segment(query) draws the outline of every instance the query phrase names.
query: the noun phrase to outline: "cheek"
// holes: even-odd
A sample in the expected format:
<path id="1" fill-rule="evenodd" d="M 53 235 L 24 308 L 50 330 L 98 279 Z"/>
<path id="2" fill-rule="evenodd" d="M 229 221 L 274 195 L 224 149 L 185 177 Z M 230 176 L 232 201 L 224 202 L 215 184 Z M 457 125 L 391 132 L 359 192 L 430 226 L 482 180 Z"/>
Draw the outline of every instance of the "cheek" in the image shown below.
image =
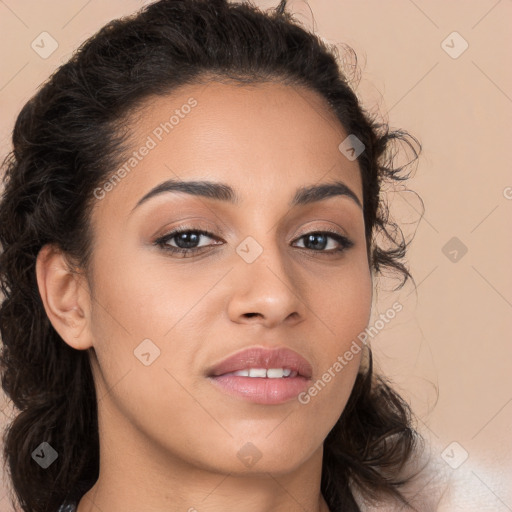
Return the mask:
<path id="1" fill-rule="evenodd" d="M 110 423 L 116 426 L 116 435 L 131 437 L 133 427 L 157 440 L 174 439 L 176 445 L 187 446 L 191 424 L 205 422 L 202 411 L 191 395 L 192 388 L 188 382 L 185 389 L 182 384 L 187 373 L 183 368 L 189 368 L 196 346 L 184 344 L 182 325 L 188 320 L 187 313 L 198 299 L 191 289 L 183 294 L 184 278 L 176 275 L 166 283 L 161 269 L 157 277 L 157 268 L 146 263 L 146 267 L 126 257 L 101 258 L 99 253 L 94 276 L 96 291 L 92 303 L 91 329 L 97 362 L 93 358 L 92 364 L 99 397 L 102 401 L 104 413 Z M 200 435 L 202 430 L 198 427 L 196 435 Z M 204 289 L 208 291 L 208 283 L 204 283 Z M 182 369 L 182 375 L 175 368 Z"/>
<path id="2" fill-rule="evenodd" d="M 93 277 L 96 289 L 93 306 L 97 312 L 92 325 L 97 329 L 95 339 L 100 343 L 105 336 L 111 335 L 133 350 L 138 343 L 147 338 L 153 339 L 156 344 L 165 344 L 169 339 L 182 318 L 188 314 L 199 300 L 215 282 L 216 275 L 209 274 L 198 277 L 198 273 L 182 270 L 175 263 L 173 268 L 161 256 L 155 257 L 155 253 L 151 253 L 151 258 L 143 250 L 128 245 L 125 251 L 118 249 L 123 245 L 121 241 L 115 244 L 105 244 L 95 255 L 95 271 Z"/>
<path id="3" fill-rule="evenodd" d="M 317 330 L 316 338 L 322 341 L 322 351 L 317 352 L 320 371 L 305 394 L 299 400 L 319 422 L 332 427 L 341 414 L 351 393 L 365 348 L 359 337 L 365 330 L 370 319 L 372 300 L 372 283 L 370 270 L 366 265 L 349 267 L 335 279 L 326 280 L 323 293 L 316 293 L 312 298 L 312 307 L 321 321 Z"/>
<path id="4" fill-rule="evenodd" d="M 323 276 L 317 277 L 317 284 L 309 288 L 315 291 L 311 298 L 313 307 L 324 324 L 323 330 L 327 335 L 327 345 L 331 353 L 341 350 L 366 328 L 370 318 L 372 299 L 372 278 L 366 259 L 357 257 L 355 258 L 338 272 Z"/>
<path id="5" fill-rule="evenodd" d="M 135 421 L 137 403 L 147 403 L 146 407 L 151 408 L 151 404 L 158 403 L 158 407 L 151 413 L 157 416 L 166 410 L 158 398 L 163 394 L 177 398 L 172 409 L 174 413 L 187 418 L 187 411 L 194 411 L 194 403 L 190 402 L 190 398 L 166 370 L 182 382 L 190 377 L 187 369 L 192 367 L 199 340 L 203 339 L 203 324 L 194 316 L 206 305 L 210 307 L 211 300 L 202 300 L 226 271 L 202 273 L 177 271 L 160 258 L 157 264 L 154 258 L 140 258 L 135 250 L 116 250 L 121 244 L 105 245 L 95 255 L 94 275 L 95 291 L 92 303 L 92 313 L 90 326 L 99 367 L 97 371 L 100 396 L 114 390 L 111 396 L 124 411 L 125 415 Z M 128 401 L 134 404 L 135 408 L 131 413 Z"/>

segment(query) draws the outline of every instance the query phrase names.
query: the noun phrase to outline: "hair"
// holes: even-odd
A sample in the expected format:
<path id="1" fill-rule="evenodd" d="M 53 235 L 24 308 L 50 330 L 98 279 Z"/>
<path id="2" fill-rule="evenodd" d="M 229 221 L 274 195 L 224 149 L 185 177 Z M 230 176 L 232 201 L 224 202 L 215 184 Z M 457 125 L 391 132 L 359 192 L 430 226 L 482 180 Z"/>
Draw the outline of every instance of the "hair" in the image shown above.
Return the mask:
<path id="1" fill-rule="evenodd" d="M 55 511 L 65 500 L 79 500 L 99 477 L 99 442 L 96 395 L 88 351 L 74 350 L 61 339 L 47 317 L 38 288 L 35 270 L 36 257 L 43 245 L 52 243 L 83 270 L 90 269 L 93 248 L 90 215 L 95 199 L 93 191 L 126 157 L 129 116 L 152 97 L 167 95 L 179 87 L 215 81 L 245 85 L 269 82 L 306 87 L 322 96 L 347 133 L 355 135 L 365 146 L 357 159 L 362 179 L 365 234 L 371 270 L 381 274 L 386 268 L 403 277 L 397 289 L 412 277 L 403 261 L 408 243 L 390 215 L 383 188 L 409 178 L 408 166 L 417 159 L 422 145 L 404 130 L 394 130 L 363 109 L 342 66 L 338 48 L 306 29 L 286 9 L 286 0 L 266 12 L 249 3 L 229 3 L 225 0 L 160 0 L 132 15 L 111 21 L 78 48 L 68 62 L 58 68 L 23 107 L 16 120 L 12 137 L 13 147 L 2 164 L 4 189 L 0 204 L 0 282 L 3 299 L 0 310 L 0 333 L 2 340 L 0 363 L 2 388 L 18 411 L 4 432 L 4 456 L 17 502 L 25 512 Z M 354 490 L 369 500 L 391 499 L 412 507 L 401 491 L 413 475 L 401 476 L 423 439 L 412 425 L 415 418 L 407 402 L 393 389 L 389 380 L 373 372 L 372 352 L 368 346 L 369 364 L 358 372 L 348 403 L 324 443 L 321 491 L 331 511 L 360 511 Z M 44 439 L 58 452 L 58 461 L 43 471 L 30 456 Z M 402 166 L 395 165 L 396 145 L 403 143 L 413 150 L 414 159 Z M 349 61 L 356 59 L 354 50 L 344 45 Z"/>

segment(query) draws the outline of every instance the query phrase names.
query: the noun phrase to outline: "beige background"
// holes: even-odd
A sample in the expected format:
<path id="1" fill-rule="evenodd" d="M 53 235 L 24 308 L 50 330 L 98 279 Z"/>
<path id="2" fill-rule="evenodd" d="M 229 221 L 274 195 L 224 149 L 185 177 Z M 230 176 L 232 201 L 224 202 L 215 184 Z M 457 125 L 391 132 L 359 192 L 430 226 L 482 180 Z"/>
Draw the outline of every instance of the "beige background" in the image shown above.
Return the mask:
<path id="1" fill-rule="evenodd" d="M 510 172 L 512 112 L 511 34 L 512 0 L 451 1 L 427 0 L 310 0 L 316 31 L 329 42 L 348 43 L 356 50 L 363 74 L 357 92 L 369 110 L 387 115 L 392 128 L 403 127 L 421 140 L 424 149 L 415 176 L 407 186 L 419 193 L 425 204 L 425 214 L 418 224 L 418 200 L 411 194 L 397 194 L 392 202 L 398 220 L 409 222 L 405 233 L 417 231 L 408 258 L 418 286 L 416 293 L 411 285 L 394 294 L 379 292 L 376 316 L 398 299 L 405 309 L 371 341 L 378 365 L 393 380 L 419 416 L 419 426 L 433 443 L 433 456 L 454 479 L 454 490 L 446 496 L 444 511 L 490 510 L 498 512 L 512 511 L 512 343 L 512 283 L 511 256 L 512 176 Z M 147 2 L 131 0 L 66 0 L 41 2 L 33 0 L 0 0 L 0 150 L 2 158 L 9 149 L 10 133 L 18 111 L 47 76 L 84 40 L 110 19 L 130 13 Z M 58 42 L 58 49 L 46 59 L 41 58 L 30 45 L 45 30 Z M 311 12 L 303 1 L 293 1 L 289 8 L 311 28 Z M 0 512 L 10 512 L 5 479 L 0 486 Z M 0 398 L 0 424 L 10 416 L 8 402 Z M 465 39 L 469 46 L 457 59 L 448 55 L 461 49 Z M 256 2 L 263 7 L 274 6 L 278 0 Z M 457 245 L 442 249 L 455 236 Z M 462 243 L 468 252 L 461 256 Z"/>

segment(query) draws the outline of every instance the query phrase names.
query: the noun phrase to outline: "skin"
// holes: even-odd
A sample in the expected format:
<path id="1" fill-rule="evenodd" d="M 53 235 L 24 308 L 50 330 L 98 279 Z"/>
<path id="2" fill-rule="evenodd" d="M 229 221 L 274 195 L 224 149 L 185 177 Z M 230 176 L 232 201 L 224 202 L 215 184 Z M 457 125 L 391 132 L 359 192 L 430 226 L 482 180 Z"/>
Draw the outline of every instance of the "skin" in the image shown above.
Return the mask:
<path id="1" fill-rule="evenodd" d="M 146 102 L 131 126 L 130 148 L 138 150 L 157 126 L 192 97 L 199 102 L 125 178 L 95 204 L 91 217 L 95 244 L 90 275 L 69 273 L 65 255 L 51 246 L 44 246 L 37 260 L 37 280 L 48 317 L 64 341 L 79 351 L 89 349 L 99 404 L 100 475 L 96 485 L 81 499 L 77 512 L 102 511 L 214 511 L 239 509 L 248 512 L 329 511 L 320 491 L 323 441 L 344 409 L 360 365 L 362 350 L 306 405 L 294 399 L 280 405 L 260 405 L 227 395 L 215 388 L 205 376 L 209 367 L 245 347 L 290 347 L 312 363 L 314 384 L 347 349 L 369 323 L 372 298 L 372 279 L 366 251 L 362 208 L 345 195 L 291 208 L 288 204 L 299 187 L 342 180 L 363 201 L 359 165 L 339 152 L 338 145 L 348 136 L 320 96 L 307 89 L 279 84 L 260 84 L 251 86 L 211 83 L 192 86 Z M 163 193 L 132 209 L 151 188 L 172 177 L 184 180 L 207 180 L 228 183 L 241 198 L 238 204 L 176 192 Z M 178 226 L 190 226 L 211 232 L 216 238 L 202 237 L 197 245 L 211 246 L 188 258 L 166 252 L 152 243 Z M 325 253 L 340 246 L 330 237 L 325 248 L 308 247 L 303 235 L 331 228 L 354 242 L 350 249 L 330 255 Z M 133 354 L 143 339 L 151 339 L 161 354 L 147 367 Z M 252 236 L 264 250 L 250 265 L 235 249 L 248 236 Z M 237 453 L 250 441 L 262 457 L 250 467 L 242 463 Z M 166 243 L 177 247 L 176 237 Z"/>

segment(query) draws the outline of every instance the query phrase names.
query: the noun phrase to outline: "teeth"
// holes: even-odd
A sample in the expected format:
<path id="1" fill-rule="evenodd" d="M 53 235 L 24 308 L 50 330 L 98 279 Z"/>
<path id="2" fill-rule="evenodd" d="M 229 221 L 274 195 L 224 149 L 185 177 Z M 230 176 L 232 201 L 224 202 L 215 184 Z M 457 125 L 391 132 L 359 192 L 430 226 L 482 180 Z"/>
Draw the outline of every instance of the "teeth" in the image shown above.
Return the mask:
<path id="1" fill-rule="evenodd" d="M 297 372 L 293 372 L 289 369 L 277 368 L 273 369 L 255 368 L 250 368 L 252 369 L 240 370 L 232 373 L 232 375 L 238 376 L 249 377 L 272 378 L 278 378 L 289 377 L 290 375 L 295 376 L 297 375 Z"/>
<path id="2" fill-rule="evenodd" d="M 270 378 L 277 378 L 288 377 L 292 371 L 288 369 L 268 369 L 267 372 L 267 377 Z"/>
<path id="3" fill-rule="evenodd" d="M 267 373 L 267 370 L 265 369 L 260 369 L 252 368 L 250 369 L 249 370 L 249 377 L 258 377 L 265 378 Z"/>
<path id="4" fill-rule="evenodd" d="M 248 377 L 249 375 L 249 370 L 240 370 L 238 371 L 234 372 L 231 374 L 237 376 L 241 376 Z"/>

